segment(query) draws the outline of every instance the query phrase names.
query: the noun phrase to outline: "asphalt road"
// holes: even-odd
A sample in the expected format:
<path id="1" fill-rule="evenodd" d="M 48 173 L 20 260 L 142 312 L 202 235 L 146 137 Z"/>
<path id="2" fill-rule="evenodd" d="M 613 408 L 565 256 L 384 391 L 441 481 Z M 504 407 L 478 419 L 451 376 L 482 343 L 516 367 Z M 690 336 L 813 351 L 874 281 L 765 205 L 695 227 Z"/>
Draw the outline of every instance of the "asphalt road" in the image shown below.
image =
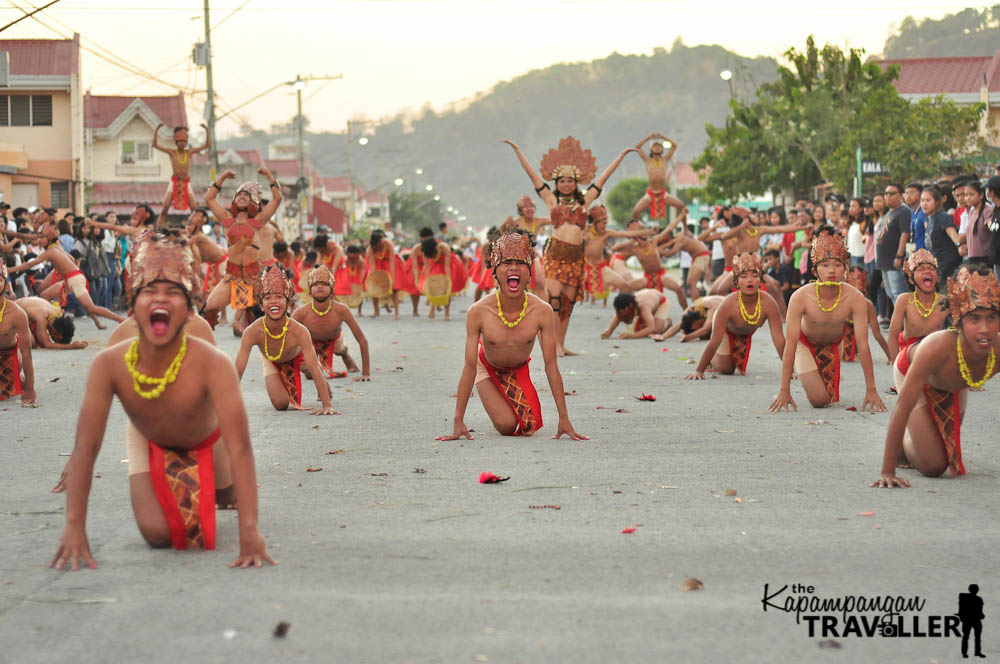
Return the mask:
<path id="1" fill-rule="evenodd" d="M 610 312 L 596 304 L 578 307 L 570 329 L 569 346 L 586 354 L 560 361 L 573 425 L 590 441 L 553 440 L 555 412 L 537 348 L 533 368 L 547 424 L 533 439 L 497 436 L 475 397 L 466 419 L 477 439 L 442 443 L 433 439 L 450 431 L 461 361 L 467 298 L 458 302 L 454 321 L 386 317 L 362 322 L 373 350 L 373 383 L 333 382 L 334 404 L 344 415 L 322 418 L 271 409 L 254 360 L 243 380 L 260 483 L 260 526 L 279 567 L 244 571 L 227 569 L 238 547 L 235 513 L 220 512 L 217 551 L 150 550 L 139 536 L 128 504 L 122 410 L 114 406 L 89 503 L 88 534 L 100 569 L 61 573 L 47 569 L 64 523 L 64 496 L 49 494 L 70 451 L 88 364 L 107 334 L 81 318 L 79 337 L 95 343 L 84 351 L 35 353 L 40 409 L 0 404 L 0 662 L 212 661 L 463 662 L 794 662 L 807 661 L 951 662 L 960 659 L 958 638 L 865 637 L 809 633 L 810 619 L 781 611 L 786 598 L 920 597 L 921 611 L 902 612 L 906 630 L 957 610 L 958 593 L 977 582 L 985 599 L 984 650 L 991 658 L 1000 655 L 998 535 L 993 511 L 1000 458 L 995 447 L 996 383 L 971 396 L 962 439 L 968 475 L 959 479 L 913 477 L 910 490 L 875 490 L 867 485 L 877 477 L 888 415 L 846 411 L 862 402 L 861 366 L 845 365 L 841 405 L 814 411 L 796 384 L 797 413 L 768 414 L 781 369 L 766 330 L 755 336 L 748 376 L 684 381 L 705 343 L 599 340 Z M 226 328 L 219 328 L 219 345 L 233 357 L 239 345 Z M 479 472 L 488 470 L 512 478 L 501 485 L 478 484 Z M 890 408 L 888 368 L 876 366 L 879 389 Z M 844 625 L 841 611 L 807 610 L 804 615 L 831 615 Z M 771 594 L 787 585 L 764 612 L 765 583 Z M 284 639 L 272 635 L 281 620 L 291 624 Z M 685 591 L 686 578 L 699 579 L 703 589 Z M 642 391 L 657 396 L 655 404 L 635 400 Z"/>

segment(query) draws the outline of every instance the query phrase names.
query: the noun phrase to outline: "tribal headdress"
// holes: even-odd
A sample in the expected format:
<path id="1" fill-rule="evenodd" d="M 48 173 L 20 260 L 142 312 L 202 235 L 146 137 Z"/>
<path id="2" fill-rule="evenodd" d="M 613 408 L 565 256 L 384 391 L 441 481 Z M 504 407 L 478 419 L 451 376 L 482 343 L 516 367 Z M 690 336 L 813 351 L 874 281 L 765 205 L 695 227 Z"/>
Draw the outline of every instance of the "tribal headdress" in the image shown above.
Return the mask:
<path id="1" fill-rule="evenodd" d="M 866 293 L 868 288 L 868 278 L 865 269 L 859 268 L 852 268 L 847 275 L 847 282 L 852 286 L 863 293 Z"/>
<path id="2" fill-rule="evenodd" d="M 234 195 L 233 201 L 231 205 L 231 213 L 235 216 L 239 211 L 236 205 L 235 198 L 241 193 L 245 193 L 249 195 L 250 203 L 247 210 L 248 216 L 255 217 L 260 209 L 261 199 L 261 194 L 259 185 L 254 181 L 247 181 L 240 185 L 237 189 Z"/>
<path id="3" fill-rule="evenodd" d="M 329 268 L 325 265 L 318 265 L 310 272 L 307 278 L 308 286 L 311 290 L 312 286 L 317 283 L 324 283 L 332 288 L 334 284 L 334 278 Z"/>
<path id="4" fill-rule="evenodd" d="M 814 237 L 810 252 L 810 261 L 814 269 L 818 264 L 827 259 L 834 259 L 840 261 L 843 265 L 847 266 L 849 261 L 847 248 L 842 237 L 838 235 L 823 234 Z"/>
<path id="5" fill-rule="evenodd" d="M 557 148 L 549 150 L 543 157 L 541 163 L 541 176 L 547 180 L 555 180 L 561 177 L 572 177 L 579 184 L 585 185 L 590 183 L 596 174 L 597 168 L 596 160 L 589 149 L 584 151 L 579 141 L 571 135 L 560 140 Z"/>
<path id="6" fill-rule="evenodd" d="M 755 272 L 762 277 L 764 271 L 762 261 L 758 255 L 750 252 L 746 252 L 738 255 L 733 260 L 732 266 L 734 280 L 738 280 L 740 275 L 744 272 Z"/>
<path id="7" fill-rule="evenodd" d="M 294 288 L 292 282 L 287 277 L 284 269 L 275 264 L 267 267 L 261 272 L 260 281 L 261 300 L 268 294 L 278 294 L 283 296 L 290 302 L 294 296 Z"/>
<path id="8" fill-rule="evenodd" d="M 194 260 L 192 251 L 185 241 L 174 237 L 153 232 L 141 233 L 133 250 L 128 288 L 130 299 L 134 302 L 136 296 L 141 289 L 157 281 L 166 281 L 179 285 L 190 296 L 201 288 L 201 280 L 194 267 Z"/>
<path id="9" fill-rule="evenodd" d="M 912 282 L 913 278 L 913 274 L 918 267 L 923 264 L 932 265 L 936 274 L 938 267 L 938 260 L 927 250 L 922 248 L 915 251 L 905 262 L 903 266 L 903 270 L 907 278 Z"/>
<path id="10" fill-rule="evenodd" d="M 533 262 L 532 240 L 530 234 L 514 233 L 509 233 L 501 236 L 491 244 L 489 265 L 494 268 L 500 265 L 502 261 L 512 259 L 522 261 L 531 266 Z"/>
<path id="11" fill-rule="evenodd" d="M 964 265 L 958 269 L 955 278 L 948 277 L 947 288 L 952 322 L 957 325 L 961 318 L 970 312 L 978 308 L 985 308 L 1000 311 L 1000 284 L 992 273 L 982 275 Z"/>
<path id="12" fill-rule="evenodd" d="M 527 195 L 523 195 L 517 200 L 516 207 L 520 214 L 523 214 L 522 210 L 524 206 L 530 205 L 534 207 L 532 199 Z"/>

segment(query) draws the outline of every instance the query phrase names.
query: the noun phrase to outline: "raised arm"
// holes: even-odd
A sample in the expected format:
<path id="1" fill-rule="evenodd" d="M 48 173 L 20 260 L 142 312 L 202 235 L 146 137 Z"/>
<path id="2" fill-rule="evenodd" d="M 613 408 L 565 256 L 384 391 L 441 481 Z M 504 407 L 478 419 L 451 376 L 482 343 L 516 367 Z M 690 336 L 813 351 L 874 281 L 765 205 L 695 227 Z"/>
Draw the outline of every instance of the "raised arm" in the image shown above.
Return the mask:
<path id="1" fill-rule="evenodd" d="M 607 181 L 620 164 L 626 154 L 633 151 L 638 152 L 635 148 L 630 147 L 622 151 L 587 190 L 584 196 L 584 205 L 589 206 L 601 193 Z"/>
<path id="2" fill-rule="evenodd" d="M 260 223 L 264 223 L 273 216 L 282 200 L 281 189 L 269 169 L 265 167 L 258 168 L 258 173 L 265 176 L 269 182 L 269 186 L 272 197 L 269 201 L 257 215 L 257 219 Z"/>
<path id="3" fill-rule="evenodd" d="M 205 195 L 205 201 L 206 205 L 211 211 L 214 216 L 222 222 L 233 215 L 217 202 L 217 196 L 221 189 L 223 183 L 227 180 L 235 177 L 235 173 L 232 169 L 227 169 L 208 188 Z"/>
<path id="4" fill-rule="evenodd" d="M 204 128 L 206 137 L 204 144 L 198 147 L 193 148 L 189 148 L 188 151 L 191 154 L 199 153 L 211 147 L 211 137 L 208 128 L 206 124 L 202 123 L 200 126 Z"/>
<path id="5" fill-rule="evenodd" d="M 169 154 L 174 151 L 166 148 L 158 144 L 158 137 L 160 129 L 165 126 L 164 123 L 160 123 L 154 130 L 152 144 L 152 148 L 159 151 Z"/>
<path id="6" fill-rule="evenodd" d="M 517 144 L 508 139 L 502 139 L 502 142 L 508 144 L 513 148 L 517 157 L 523 168 L 529 177 L 536 192 L 550 209 L 557 205 L 556 197 L 535 169 L 530 164 Z"/>

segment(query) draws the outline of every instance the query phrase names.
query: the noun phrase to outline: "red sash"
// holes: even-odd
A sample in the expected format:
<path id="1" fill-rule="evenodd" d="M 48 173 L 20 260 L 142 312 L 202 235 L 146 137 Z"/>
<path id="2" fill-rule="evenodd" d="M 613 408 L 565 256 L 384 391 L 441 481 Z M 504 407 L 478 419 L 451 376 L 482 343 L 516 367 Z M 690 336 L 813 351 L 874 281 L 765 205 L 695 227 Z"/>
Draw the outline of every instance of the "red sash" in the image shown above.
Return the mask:
<path id="1" fill-rule="evenodd" d="M 336 342 L 340 339 L 339 335 L 332 340 L 321 340 L 313 339 L 312 342 L 320 365 L 327 377 L 332 378 L 343 378 L 347 376 L 347 371 L 334 371 L 332 368 L 333 357 L 335 354 L 334 349 Z"/>
<path id="2" fill-rule="evenodd" d="M 807 347 L 816 362 L 819 373 L 825 387 L 833 402 L 839 402 L 839 389 L 841 364 L 840 355 L 837 351 L 837 346 L 843 339 L 843 335 L 835 341 L 825 345 L 814 344 L 801 332 L 799 341 Z"/>
<path id="3" fill-rule="evenodd" d="M 172 208 L 178 210 L 187 210 L 190 208 L 189 193 L 189 188 L 190 178 L 179 179 L 173 175 L 171 176 L 172 190 Z"/>
<path id="4" fill-rule="evenodd" d="M 752 333 L 746 336 L 734 334 L 727 329 L 725 331 L 730 343 L 730 352 L 733 359 L 733 364 L 745 375 L 751 346 Z"/>
<path id="5" fill-rule="evenodd" d="M 663 293 L 663 287 L 662 278 L 666 273 L 666 269 L 661 268 L 659 272 L 653 274 L 646 272 L 644 274 L 646 282 L 648 288 L 653 288 Z"/>
<path id="6" fill-rule="evenodd" d="M 543 426 L 541 408 L 537 393 L 530 379 L 530 374 L 529 370 L 530 358 L 518 368 L 512 369 L 503 369 L 495 367 L 486 360 L 481 342 L 479 348 L 479 359 L 486 368 L 491 381 L 496 386 L 511 408 L 518 422 L 517 428 L 514 435 L 521 436 L 530 436 Z"/>
<path id="7" fill-rule="evenodd" d="M 280 363 L 272 361 L 272 363 L 278 370 L 278 374 L 289 396 L 290 406 L 295 409 L 300 410 L 304 409 L 301 404 L 302 400 L 302 391 L 300 366 L 304 358 L 302 352 L 291 361 Z"/>
<path id="8" fill-rule="evenodd" d="M 214 465 L 212 447 L 219 438 L 220 430 L 216 429 L 210 436 L 193 448 L 187 449 L 164 448 L 152 441 L 148 441 L 150 472 L 155 495 L 166 517 L 170 531 L 171 541 L 176 550 L 195 546 L 211 550 L 215 548 L 216 532 L 216 515 Z"/>
<path id="9" fill-rule="evenodd" d="M 666 215 L 666 204 L 665 197 L 666 191 L 662 190 L 658 192 L 654 192 L 650 187 L 646 192 L 650 199 L 650 219 L 663 219 Z"/>
<path id="10" fill-rule="evenodd" d="M 0 350 L 0 401 L 22 394 L 22 387 L 19 364 L 17 340 L 15 338 L 15 344 L 12 348 Z"/>
<path id="11" fill-rule="evenodd" d="M 856 338 L 854 330 L 853 321 L 847 320 L 844 325 L 842 356 L 842 360 L 848 362 L 854 362 L 856 358 Z"/>

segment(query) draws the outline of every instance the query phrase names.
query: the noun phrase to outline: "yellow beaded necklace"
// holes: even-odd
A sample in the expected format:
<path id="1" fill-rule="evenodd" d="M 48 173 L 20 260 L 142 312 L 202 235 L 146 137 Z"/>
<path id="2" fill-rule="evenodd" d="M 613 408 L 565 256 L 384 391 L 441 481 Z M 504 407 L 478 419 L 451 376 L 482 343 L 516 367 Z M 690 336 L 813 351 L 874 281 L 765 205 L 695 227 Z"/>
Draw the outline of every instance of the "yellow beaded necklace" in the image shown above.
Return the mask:
<path id="1" fill-rule="evenodd" d="M 319 311 L 315 306 L 314 300 L 309 303 L 314 313 L 319 316 L 325 316 L 331 311 L 333 302 L 332 297 L 329 299 L 329 304 L 325 311 Z"/>
<path id="2" fill-rule="evenodd" d="M 176 380 L 182 362 L 186 354 L 187 342 L 187 334 L 183 334 L 181 346 L 161 379 L 145 375 L 137 370 L 139 339 L 134 340 L 124 358 L 126 367 L 132 378 L 134 391 L 144 399 L 154 399 L 160 396 L 168 385 Z M 156 385 L 151 391 L 143 391 L 142 385 Z"/>
<path id="3" fill-rule="evenodd" d="M 823 282 L 817 281 L 815 285 L 816 298 L 817 304 L 821 311 L 830 312 L 836 309 L 842 297 L 842 289 L 843 283 L 839 282 L 827 281 Z M 823 306 L 821 301 L 819 292 L 820 286 L 834 286 L 835 284 L 838 288 L 838 292 L 834 304 L 828 308 Z"/>
<path id="4" fill-rule="evenodd" d="M 497 289 L 496 295 L 498 310 L 498 315 L 501 320 L 507 327 L 512 328 L 516 327 L 523 319 L 525 317 L 527 305 L 527 292 L 524 293 L 524 300 L 520 314 L 515 321 L 511 322 L 506 319 L 502 310 L 501 301 L 499 293 Z"/>
<path id="5" fill-rule="evenodd" d="M 5 297 L 1 294 L 0 295 L 0 299 L 4 300 L 3 301 L 3 305 L 0 308 L 0 323 L 2 323 L 5 310 L 7 305 L 7 301 Z"/>
<path id="6" fill-rule="evenodd" d="M 929 317 L 934 311 L 939 299 L 939 293 L 935 292 L 933 301 L 931 305 L 925 309 L 915 292 L 911 299 L 911 300 L 920 316 L 925 319 Z"/>
<path id="7" fill-rule="evenodd" d="M 740 310 L 741 316 L 748 325 L 756 326 L 760 322 L 762 314 L 761 297 L 760 292 L 758 289 L 755 309 L 751 316 L 744 305 L 742 293 L 738 293 L 739 308 Z"/>
<path id="8" fill-rule="evenodd" d="M 268 352 L 267 345 L 267 338 L 265 338 L 263 346 L 264 353 L 268 360 L 275 362 L 281 358 L 285 347 L 286 337 L 290 319 L 286 316 L 282 331 L 277 335 L 271 334 L 266 324 L 266 317 L 263 323 L 263 328 L 268 338 L 282 341 L 277 355 L 273 356 Z"/>
<path id="9" fill-rule="evenodd" d="M 176 151 L 177 155 L 178 165 L 185 165 L 188 160 L 188 154 L 186 150 L 182 150 L 178 148 Z"/>
<path id="10" fill-rule="evenodd" d="M 970 388 L 977 389 L 982 387 L 993 374 L 995 363 L 995 353 L 992 347 L 990 348 L 987 360 L 985 372 L 980 380 L 976 381 L 972 379 L 971 372 L 969 367 L 965 360 L 961 342 L 963 334 L 956 328 L 956 339 L 957 357 L 959 366 L 960 374 Z"/>
<path id="11" fill-rule="evenodd" d="M 748 236 L 753 237 L 758 235 L 760 231 L 759 229 L 753 226 L 749 226 L 751 227 L 744 229 L 744 231 Z"/>

